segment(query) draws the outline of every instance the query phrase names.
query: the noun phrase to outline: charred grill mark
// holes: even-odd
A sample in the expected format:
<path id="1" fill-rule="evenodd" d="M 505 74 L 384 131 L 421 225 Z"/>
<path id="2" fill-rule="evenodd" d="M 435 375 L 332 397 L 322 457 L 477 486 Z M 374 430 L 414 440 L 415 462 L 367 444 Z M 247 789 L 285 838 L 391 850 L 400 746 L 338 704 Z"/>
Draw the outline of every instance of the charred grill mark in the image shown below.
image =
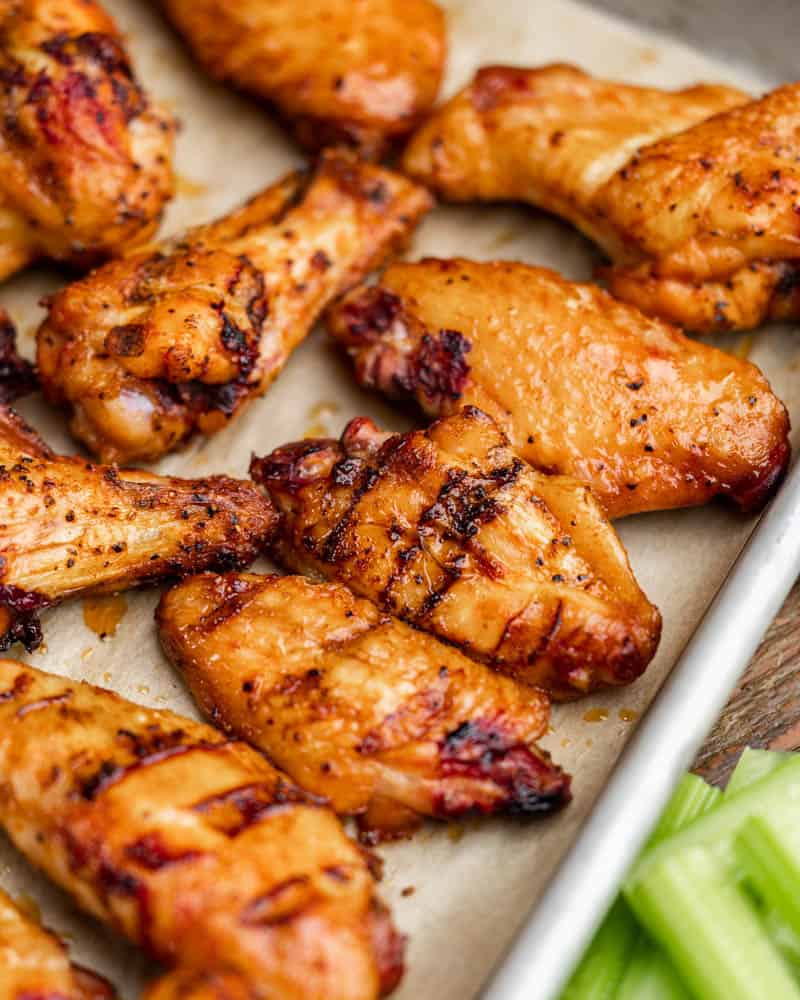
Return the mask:
<path id="1" fill-rule="evenodd" d="M 346 301 L 342 308 L 342 317 L 352 338 L 369 344 L 376 339 L 375 334 L 379 335 L 388 332 L 402 312 L 402 302 L 398 296 L 381 287 L 367 289 L 363 296 Z"/>
<path id="2" fill-rule="evenodd" d="M 30 688 L 33 682 L 33 678 L 30 674 L 20 673 L 15 679 L 11 688 L 4 691 L 0 691 L 0 704 L 9 701 L 13 700 L 25 694 Z"/>
<path id="3" fill-rule="evenodd" d="M 213 826 L 232 838 L 270 814 L 294 804 L 320 805 L 323 801 L 312 796 L 284 779 L 280 779 L 276 784 L 254 783 L 227 790 L 200 801 L 192 807 L 194 811 L 207 817 Z"/>
<path id="4" fill-rule="evenodd" d="M 321 548 L 319 557 L 323 562 L 334 563 L 341 561 L 345 557 L 344 542 L 347 531 L 355 517 L 358 506 L 361 500 L 377 483 L 386 469 L 386 465 L 377 468 L 363 465 L 358 474 L 358 482 L 354 485 L 350 503 L 338 521 L 327 535 Z"/>
<path id="5" fill-rule="evenodd" d="M 268 487 L 273 483 L 291 493 L 295 493 L 311 483 L 325 480 L 329 476 L 331 468 L 342 453 L 339 443 L 331 439 L 306 439 L 279 448 L 263 458 L 253 457 L 249 469 L 250 474 L 254 481 Z"/>
<path id="6" fill-rule="evenodd" d="M 73 696 L 73 691 L 70 688 L 62 693 L 30 702 L 20 707 L 15 715 L 21 719 L 32 713 L 48 708 L 54 705 L 64 704 L 70 701 Z"/>
<path id="7" fill-rule="evenodd" d="M 150 871 L 157 871 L 177 863 L 194 860 L 202 855 L 200 851 L 189 849 L 177 849 L 165 843 L 162 834 L 154 832 L 140 838 L 125 849 L 126 857 Z"/>
<path id="8" fill-rule="evenodd" d="M 471 344 L 458 330 L 442 329 L 436 334 L 425 333 L 406 373 L 397 373 L 396 384 L 405 392 L 411 394 L 418 390 L 433 404 L 441 406 L 444 401 L 456 401 L 460 399 L 469 377 L 470 369 L 466 356 L 471 349 Z"/>
<path id="9" fill-rule="evenodd" d="M 242 912 L 241 919 L 246 926 L 273 926 L 288 922 L 296 917 L 313 902 L 315 894 L 309 877 L 305 875 L 298 875 L 289 877 L 249 903 Z"/>

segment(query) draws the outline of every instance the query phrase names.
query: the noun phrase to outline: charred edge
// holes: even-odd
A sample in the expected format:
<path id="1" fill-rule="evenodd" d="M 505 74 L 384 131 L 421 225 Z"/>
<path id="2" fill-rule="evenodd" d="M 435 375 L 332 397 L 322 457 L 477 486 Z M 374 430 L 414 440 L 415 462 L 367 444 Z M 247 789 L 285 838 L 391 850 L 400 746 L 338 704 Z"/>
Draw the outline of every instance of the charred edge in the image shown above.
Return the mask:
<path id="1" fill-rule="evenodd" d="M 733 488 L 726 494 L 734 505 L 744 513 L 755 513 L 761 510 L 777 491 L 786 476 L 791 458 L 791 448 L 789 442 L 784 439 L 775 446 L 763 468 L 754 476 Z"/>
<path id="2" fill-rule="evenodd" d="M 380 339 L 380 335 L 389 331 L 402 312 L 402 303 L 398 296 L 381 287 L 367 288 L 358 298 L 351 298 L 344 303 L 341 309 L 341 320 L 345 325 L 350 341 L 360 345 L 371 344 Z"/>
<path id="3" fill-rule="evenodd" d="M 378 971 L 381 996 L 387 995 L 396 988 L 403 976 L 405 968 L 405 953 L 407 938 L 399 932 L 393 923 L 389 909 L 376 897 L 372 897 L 368 918 L 368 932 Z"/>
<path id="4" fill-rule="evenodd" d="M 37 389 L 37 379 L 34 366 L 19 355 L 16 345 L 16 329 L 8 317 L 0 313 L 0 405 L 7 405 L 14 400 Z"/>
<path id="5" fill-rule="evenodd" d="M 10 621 L 5 632 L 0 638 L 0 651 L 8 650 L 15 642 L 20 642 L 28 652 L 32 652 L 41 644 L 43 636 L 37 612 L 53 604 L 52 600 L 41 594 L 34 591 L 27 591 L 12 585 L 0 585 L 0 607 L 4 606 L 9 611 Z"/>
<path id="6" fill-rule="evenodd" d="M 567 804 L 571 800 L 570 778 L 541 751 L 533 752 L 530 747 L 507 734 L 499 721 L 475 720 L 465 722 L 448 734 L 440 744 L 440 775 L 445 781 L 450 778 L 471 778 L 478 782 L 489 782 L 502 793 L 500 797 L 483 800 L 466 795 L 460 787 L 452 794 L 445 786 L 436 804 L 437 815 L 451 817 L 473 812 L 486 814 L 499 813 L 524 816 L 540 815 L 552 812 Z"/>
<path id="7" fill-rule="evenodd" d="M 459 331 L 442 328 L 437 334 L 425 333 L 406 373 L 398 373 L 395 379 L 396 386 L 407 394 L 421 393 L 431 405 L 439 407 L 446 401 L 456 401 L 460 399 L 469 377 L 470 369 L 466 356 L 471 349 L 471 344 Z"/>
<path id="8" fill-rule="evenodd" d="M 470 88 L 472 103 L 475 109 L 480 112 L 486 112 L 494 109 L 506 100 L 529 93 L 530 71 L 506 66 L 486 66 L 478 71 Z"/>
<path id="9" fill-rule="evenodd" d="M 249 471 L 251 478 L 268 489 L 273 484 L 293 494 L 311 483 L 326 480 L 342 452 L 339 443 L 332 439 L 307 439 L 277 448 L 268 455 L 261 458 L 254 456 L 251 460 Z"/>

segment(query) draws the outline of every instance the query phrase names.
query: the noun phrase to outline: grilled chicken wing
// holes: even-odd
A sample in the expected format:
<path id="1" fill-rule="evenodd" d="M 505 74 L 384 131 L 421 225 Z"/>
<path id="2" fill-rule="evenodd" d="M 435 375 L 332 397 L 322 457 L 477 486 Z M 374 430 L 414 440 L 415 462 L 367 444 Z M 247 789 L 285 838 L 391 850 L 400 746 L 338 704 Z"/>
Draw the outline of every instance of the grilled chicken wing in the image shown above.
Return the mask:
<path id="1" fill-rule="evenodd" d="M 173 120 L 149 100 L 135 78 L 118 29 L 107 13 L 92 0 L 5 0 L 0 6 L 0 227 L 0 279 L 39 257 L 47 257 L 84 266 L 150 236 L 155 230 L 164 207 L 173 192 L 172 162 Z"/>
<path id="2" fill-rule="evenodd" d="M 511 199 L 526 201 L 566 218 L 604 248 L 614 265 L 604 272 L 612 292 L 647 312 L 695 330 L 708 331 L 754 326 L 768 318 L 783 319 L 800 317 L 800 84 L 787 85 L 756 101 L 731 88 L 702 86 L 672 93 L 597 80 L 568 65 L 529 70 L 489 66 L 423 126 L 405 152 L 404 167 L 450 200 Z"/>
<path id="3" fill-rule="evenodd" d="M 325 305 L 358 281 L 408 238 L 417 220 L 432 205 L 428 193 L 395 173 L 354 160 L 348 153 L 325 155 L 312 175 L 292 174 L 220 221 L 191 231 L 184 239 L 110 263 L 50 298 L 49 313 L 38 334 L 38 361 L 43 390 L 50 401 L 70 409 L 72 432 L 105 462 L 152 460 L 180 444 L 196 431 L 208 434 L 218 431 L 249 398 L 264 391 L 308 332 Z"/>
<path id="4" fill-rule="evenodd" d="M 574 697 L 600 686 L 629 683 L 643 671 L 656 649 L 661 617 L 638 588 L 621 543 L 586 486 L 571 479 L 540 474 L 516 457 L 497 425 L 480 410 L 468 406 L 459 413 L 435 422 L 427 430 L 398 435 L 383 434 L 366 417 L 350 422 L 340 442 L 314 439 L 290 444 L 251 464 L 251 475 L 265 486 L 283 515 L 274 548 L 277 557 L 290 569 L 338 579 L 383 609 L 462 648 L 469 655 L 529 683 L 541 685 L 558 698 Z"/>
<path id="5" fill-rule="evenodd" d="M 13 411 L 0 406 L 0 644 L 4 648 L 18 640 L 32 650 L 42 638 L 36 612 L 78 593 L 121 590 L 146 582 L 215 566 L 245 565 L 255 559 L 276 524 L 275 510 L 251 483 L 220 476 L 191 480 L 93 465 L 80 458 L 56 455 Z"/>
<path id="6" fill-rule="evenodd" d="M 66 949 L 61 941 L 27 916 L 0 889 L 0 997 L 4 1000 L 97 1000 L 113 1000 L 115 993 L 109 983 L 97 975 L 70 963 Z"/>
<path id="7" fill-rule="evenodd" d="M 300 5 L 293 0 L 238 0 L 236 4 L 218 0 L 161 0 L 162 6 L 189 43 L 202 65 L 213 77 L 227 81 L 270 102 L 289 124 L 300 143 L 313 151 L 327 145 L 345 144 L 357 148 L 363 156 L 378 156 L 392 141 L 409 132 L 433 104 L 439 87 L 445 59 L 445 27 L 443 11 L 430 0 L 311 0 Z"/>
<path id="8" fill-rule="evenodd" d="M 163 595 L 157 614 L 162 644 L 211 720 L 262 749 L 304 789 L 325 797 L 339 814 L 357 814 L 364 834 L 370 838 L 409 830 L 425 815 L 445 819 L 473 813 L 539 814 L 553 810 L 569 800 L 569 780 L 533 742 L 546 730 L 550 703 L 544 693 L 527 690 L 381 611 L 339 584 L 312 583 L 301 577 L 205 574 L 190 578 Z"/>
<path id="9" fill-rule="evenodd" d="M 611 516 L 703 503 L 721 493 L 746 509 L 761 507 L 783 476 L 790 457 L 788 413 L 754 365 L 685 337 L 677 330 L 617 301 L 595 286 L 566 281 L 551 270 L 507 262 L 479 263 L 458 259 L 392 265 L 377 285 L 359 287 L 330 312 L 328 327 L 354 358 L 358 381 L 395 397 L 414 399 L 428 415 L 447 415 L 466 403 L 479 406 L 500 424 L 520 456 L 544 471 L 566 474 L 588 482 Z"/>
<path id="10" fill-rule="evenodd" d="M 176 997 L 193 977 L 229 976 L 248 1000 L 269 996 L 292 1000 L 371 1000 L 395 984 L 402 971 L 402 943 L 378 899 L 364 856 L 346 836 L 331 812 L 307 796 L 246 744 L 230 741 L 215 729 L 166 712 L 139 707 L 107 691 L 46 674 L 18 662 L 3 659 L 0 670 L 0 823 L 23 854 L 69 892 L 81 906 L 181 972 L 162 993 Z"/>

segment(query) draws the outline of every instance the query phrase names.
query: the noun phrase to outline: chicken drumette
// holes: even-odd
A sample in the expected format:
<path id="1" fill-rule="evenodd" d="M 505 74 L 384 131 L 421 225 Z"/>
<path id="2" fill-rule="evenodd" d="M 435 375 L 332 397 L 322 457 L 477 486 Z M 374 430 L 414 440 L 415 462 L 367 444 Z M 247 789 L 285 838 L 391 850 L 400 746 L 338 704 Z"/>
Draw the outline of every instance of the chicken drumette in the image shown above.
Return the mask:
<path id="1" fill-rule="evenodd" d="M 510 262 L 478 263 L 457 259 L 392 265 L 377 284 L 354 290 L 329 316 L 329 329 L 354 358 L 359 382 L 398 398 L 413 398 L 429 416 L 447 415 L 466 403 L 480 406 L 499 423 L 522 458 L 544 471 L 570 475 L 589 483 L 611 517 L 703 503 L 721 493 L 746 510 L 761 508 L 781 480 L 790 458 L 788 413 L 755 365 L 685 337 L 676 329 L 617 301 L 595 286 L 567 281 L 552 271 Z"/>
<path id="2" fill-rule="evenodd" d="M 0 279 L 42 256 L 85 266 L 152 235 L 173 189 L 172 163 L 173 120 L 149 100 L 135 78 L 118 29 L 107 13 L 92 0 L 3 0 L 0 8 Z"/>
<path id="3" fill-rule="evenodd" d="M 275 555 L 290 569 L 340 580 L 387 611 L 462 648 L 469 655 L 529 683 L 541 685 L 558 698 L 574 697 L 597 687 L 628 683 L 640 675 L 655 652 L 660 632 L 660 616 L 638 588 L 622 545 L 587 486 L 569 478 L 538 473 L 516 456 L 496 424 L 480 410 L 470 407 L 434 423 L 427 430 L 395 435 L 382 433 L 366 417 L 350 422 L 340 442 L 310 439 L 283 447 L 251 464 L 251 474 L 264 485 L 282 513 L 281 527 L 274 546 Z"/>
<path id="4" fill-rule="evenodd" d="M 38 370 L 46 398 L 70 410 L 72 432 L 105 462 L 153 460 L 199 431 L 208 435 L 222 428 L 249 398 L 264 391 L 311 328 L 321 310 L 404 243 L 432 201 L 426 191 L 395 173 L 361 162 L 342 152 L 325 155 L 311 174 L 293 173 L 225 218 L 189 232 L 183 239 L 112 262 L 53 296 L 38 335 Z"/>
<path id="5" fill-rule="evenodd" d="M 289 125 L 300 144 L 312 150 L 339 143 L 357 148 L 363 156 L 376 156 L 414 127 L 435 101 L 446 57 L 444 12 L 430 0 L 270 0 L 269 4 L 259 0 L 161 0 L 161 5 L 189 43 L 201 64 L 216 78 L 227 81 L 269 102 Z"/>
<path id="6" fill-rule="evenodd" d="M 71 894 L 84 909 L 109 924 L 175 970 L 153 993 L 162 998 L 192 996 L 295 1000 L 373 1000 L 394 987 L 401 974 L 403 944 L 376 892 L 365 857 L 344 833 L 333 813 L 306 795 L 246 744 L 229 740 L 215 729 L 167 712 L 143 708 L 103 690 L 47 674 L 15 661 L 1 660 L 0 669 L 0 824 L 25 856 Z"/>
<path id="7" fill-rule="evenodd" d="M 535 68 L 488 67 L 423 126 L 406 150 L 403 166 L 446 198 L 457 201 L 510 199 L 526 201 L 568 219 L 603 248 L 614 265 L 604 271 L 612 292 L 647 312 L 695 330 L 710 331 L 754 326 L 767 319 L 797 318 L 800 308 L 800 84 L 786 85 L 757 101 L 732 88 L 700 86 L 673 93 L 598 80 L 571 66 Z"/>
<path id="8" fill-rule="evenodd" d="M 37 612 L 70 596 L 100 591 L 117 591 L 147 582 L 218 566 L 245 565 L 255 559 L 275 526 L 276 516 L 271 504 L 252 483 L 221 476 L 192 480 L 92 465 L 81 458 L 56 455 L 12 410 L 0 406 L 0 647 L 5 648 L 16 640 L 33 649 L 41 639 Z"/>
<path id="9" fill-rule="evenodd" d="M 391 835 L 414 827 L 422 816 L 450 819 L 467 813 L 529 815 L 547 813 L 569 801 L 569 780 L 534 743 L 547 727 L 550 702 L 543 692 L 527 690 L 356 597 L 343 585 L 312 583 L 301 577 L 203 574 L 184 581 L 163 596 L 157 612 L 162 644 L 211 720 L 262 749 L 302 787 L 327 799 L 338 813 L 357 815 L 366 836 Z"/>

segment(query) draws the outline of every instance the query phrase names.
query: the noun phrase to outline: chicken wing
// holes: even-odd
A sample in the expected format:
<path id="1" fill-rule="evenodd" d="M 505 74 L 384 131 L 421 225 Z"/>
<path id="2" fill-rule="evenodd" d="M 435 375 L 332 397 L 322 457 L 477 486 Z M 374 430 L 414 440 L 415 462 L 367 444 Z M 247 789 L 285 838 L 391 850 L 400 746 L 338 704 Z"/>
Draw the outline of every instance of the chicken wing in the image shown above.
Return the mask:
<path id="1" fill-rule="evenodd" d="M 226 568 L 254 561 L 276 524 L 275 509 L 253 484 L 221 476 L 191 480 L 93 465 L 80 458 L 56 455 L 13 411 L 0 406 L 0 645 L 3 649 L 18 640 L 31 650 L 42 640 L 37 611 L 73 595 L 100 591 L 117 591 L 147 582 L 215 566 Z"/>
<path id="2" fill-rule="evenodd" d="M 307 335 L 324 306 L 359 280 L 404 242 L 432 202 L 427 192 L 399 175 L 353 159 L 348 153 L 326 154 L 311 176 L 292 174 L 222 220 L 189 232 L 184 239 L 110 263 L 53 296 L 38 336 L 38 364 L 45 397 L 69 409 L 73 434 L 105 462 L 153 460 L 198 431 L 209 435 L 223 427 L 248 399 L 263 392 L 278 374 L 292 351 Z"/>
<path id="3" fill-rule="evenodd" d="M 235 4 L 219 0 L 160 0 L 163 7 L 208 72 L 268 101 L 288 123 L 300 144 L 313 151 L 327 145 L 350 145 L 369 158 L 380 155 L 393 141 L 411 131 L 435 101 L 442 75 L 445 57 L 445 25 L 443 11 L 430 0 L 308 0 L 301 5 L 293 0 L 239 0 Z"/>
<path id="4" fill-rule="evenodd" d="M 0 223 L 0 279 L 42 256 L 85 267 L 153 234 L 167 201 L 173 196 L 172 155 L 174 122 L 146 96 L 135 77 L 118 29 L 108 14 L 92 0 L 5 0 L 0 6 Z"/>
<path id="5" fill-rule="evenodd" d="M 619 302 L 595 286 L 570 282 L 546 269 L 508 262 L 480 263 L 457 259 L 392 265 L 377 284 L 356 289 L 329 313 L 329 329 L 353 357 L 359 382 L 398 398 L 411 398 L 430 416 L 448 415 L 465 403 L 479 406 L 501 425 L 519 456 L 544 471 L 569 475 L 590 483 L 610 517 L 702 503 L 721 493 L 749 511 L 763 505 L 781 480 L 790 459 L 788 414 L 755 365 L 685 337 L 676 329 Z"/>
<path id="6" fill-rule="evenodd" d="M 767 319 L 797 318 L 800 308 L 800 84 L 786 85 L 755 102 L 733 88 L 701 86 L 673 93 L 596 80 L 571 66 L 552 66 L 530 70 L 491 66 L 479 71 L 472 82 L 420 129 L 405 152 L 404 167 L 451 201 L 512 199 L 526 201 L 566 218 L 603 248 L 614 265 L 603 272 L 614 294 L 659 317 L 699 331 L 752 327 Z"/>
<path id="7" fill-rule="evenodd" d="M 188 579 L 163 595 L 156 614 L 165 653 L 180 669 L 197 701 L 212 721 L 263 750 L 304 789 L 325 797 L 339 814 L 357 814 L 363 834 L 369 841 L 414 829 L 420 817 L 453 818 L 469 813 L 531 815 L 549 812 L 569 801 L 569 780 L 534 743 L 547 727 L 550 702 L 543 692 L 527 690 L 356 597 L 343 585 L 312 583 L 301 577 L 202 574 Z"/>
<path id="8" fill-rule="evenodd" d="M 619 539 L 587 487 L 570 478 L 541 475 L 519 459 L 496 424 L 479 409 L 470 407 L 433 423 L 427 430 L 395 435 L 382 433 L 365 417 L 350 422 L 340 441 L 309 439 L 282 447 L 251 464 L 251 475 L 265 486 L 283 516 L 273 552 L 287 568 L 340 580 L 387 611 L 463 649 L 465 653 L 529 683 L 543 686 L 558 698 L 574 697 L 598 687 L 627 683 L 639 676 L 656 651 L 661 617 L 639 589 Z"/>
<path id="9" fill-rule="evenodd" d="M 0 670 L 0 823 L 18 848 L 87 910 L 187 977 L 232 976 L 249 1000 L 270 996 L 288 1000 L 371 1000 L 394 986 L 402 972 L 402 942 L 377 896 L 365 857 L 345 835 L 333 813 L 302 792 L 245 743 L 233 742 L 211 727 L 178 716 L 132 704 L 110 692 L 41 672 L 19 662 L 2 660 Z"/>
<path id="10" fill-rule="evenodd" d="M 33 391 L 37 385 L 37 380 L 33 365 L 19 355 L 16 340 L 16 329 L 5 310 L 0 307 L 0 407 L 4 407 L 16 399 Z"/>
<path id="11" fill-rule="evenodd" d="M 55 1000 L 113 1000 L 115 993 L 112 987 L 102 978 L 70 962 L 65 948 L 61 941 L 23 913 L 0 889 L 0 997 L 4 1000 L 33 1000 L 37 998 Z"/>

